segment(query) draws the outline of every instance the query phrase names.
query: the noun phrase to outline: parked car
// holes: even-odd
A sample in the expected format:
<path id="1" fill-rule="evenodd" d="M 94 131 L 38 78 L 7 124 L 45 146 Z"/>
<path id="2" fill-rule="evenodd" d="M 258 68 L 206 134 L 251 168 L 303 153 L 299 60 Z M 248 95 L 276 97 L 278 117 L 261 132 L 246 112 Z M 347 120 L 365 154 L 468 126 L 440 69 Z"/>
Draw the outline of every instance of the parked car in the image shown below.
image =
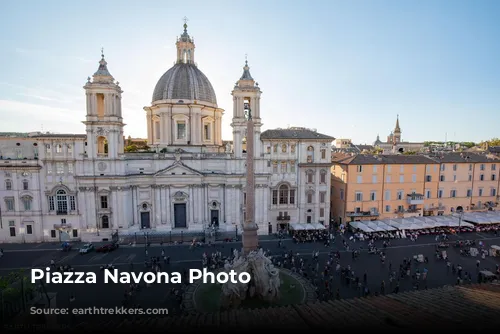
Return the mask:
<path id="1" fill-rule="evenodd" d="M 104 253 L 109 252 L 110 252 L 117 249 L 118 248 L 118 244 L 116 243 L 110 243 L 112 244 L 107 244 L 98 248 L 97 248 L 96 252 Z"/>
<path id="2" fill-rule="evenodd" d="M 80 251 L 79 251 L 81 255 L 86 254 L 93 250 L 94 250 L 94 245 L 92 243 L 88 243 L 84 245 L 82 246 L 84 247 L 80 248 Z"/>

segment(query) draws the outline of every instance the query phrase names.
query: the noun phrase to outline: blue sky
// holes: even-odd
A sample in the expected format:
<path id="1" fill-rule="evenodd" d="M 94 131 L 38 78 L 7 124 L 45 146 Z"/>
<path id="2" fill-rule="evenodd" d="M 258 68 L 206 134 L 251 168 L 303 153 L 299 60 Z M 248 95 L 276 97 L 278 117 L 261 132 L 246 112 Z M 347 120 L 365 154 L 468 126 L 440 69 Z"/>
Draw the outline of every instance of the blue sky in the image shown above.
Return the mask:
<path id="1" fill-rule="evenodd" d="M 145 106 L 149 105 L 156 82 L 175 60 L 175 40 L 182 32 L 183 17 L 188 16 L 189 33 L 195 38 L 197 64 L 214 86 L 220 107 L 225 109 L 223 139 L 231 139 L 232 87 L 241 75 L 246 53 L 254 76 L 263 91 L 261 110 L 265 129 L 292 126 L 304 126 L 338 138 L 351 138 L 357 143 L 372 143 L 378 133 L 383 139 L 394 128 L 396 115 L 400 115 L 403 140 L 413 141 L 434 140 L 450 140 L 477 141 L 499 136 L 500 108 L 500 1 L 427 0 L 263 1 L 124 1 L 55 1 L 4 1 L 0 5 L 0 131 L 40 131 L 67 132 L 84 133 L 85 97 L 82 87 L 98 66 L 100 48 L 104 47 L 109 69 L 124 90 L 123 107 L 127 136 L 146 137 Z"/>

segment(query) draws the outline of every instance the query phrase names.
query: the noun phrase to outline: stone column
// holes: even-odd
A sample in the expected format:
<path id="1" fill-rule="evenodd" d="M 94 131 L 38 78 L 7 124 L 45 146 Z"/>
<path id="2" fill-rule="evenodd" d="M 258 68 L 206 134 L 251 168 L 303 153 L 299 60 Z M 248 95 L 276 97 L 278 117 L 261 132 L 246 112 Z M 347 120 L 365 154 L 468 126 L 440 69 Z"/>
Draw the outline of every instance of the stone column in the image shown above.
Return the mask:
<path id="1" fill-rule="evenodd" d="M 247 136 L 246 177 L 246 220 L 243 226 L 243 234 L 242 239 L 243 247 L 243 251 L 245 255 L 252 251 L 257 249 L 258 245 L 258 238 L 257 233 L 258 227 L 255 222 L 255 184 L 254 161 L 254 126 L 250 110 L 247 122 Z"/>

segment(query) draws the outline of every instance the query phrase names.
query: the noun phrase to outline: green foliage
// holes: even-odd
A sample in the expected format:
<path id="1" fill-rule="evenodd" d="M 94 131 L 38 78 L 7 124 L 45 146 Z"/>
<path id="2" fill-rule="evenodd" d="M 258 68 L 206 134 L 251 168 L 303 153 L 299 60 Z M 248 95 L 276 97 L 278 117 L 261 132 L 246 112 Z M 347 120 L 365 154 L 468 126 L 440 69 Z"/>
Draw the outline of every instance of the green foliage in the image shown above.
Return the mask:
<path id="1" fill-rule="evenodd" d="M 138 150 L 138 149 L 137 145 L 129 145 L 124 148 L 125 153 L 126 152 L 137 152 Z"/>
<path id="2" fill-rule="evenodd" d="M 418 153 L 414 151 L 407 151 L 402 153 L 404 155 L 415 155 Z"/>

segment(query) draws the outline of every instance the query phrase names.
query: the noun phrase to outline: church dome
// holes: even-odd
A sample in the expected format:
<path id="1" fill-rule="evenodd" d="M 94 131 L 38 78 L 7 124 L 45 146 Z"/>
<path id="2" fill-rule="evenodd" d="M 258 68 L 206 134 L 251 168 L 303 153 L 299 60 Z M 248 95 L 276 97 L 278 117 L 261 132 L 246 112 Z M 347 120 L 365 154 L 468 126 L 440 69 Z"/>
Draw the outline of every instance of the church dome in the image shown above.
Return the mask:
<path id="1" fill-rule="evenodd" d="M 191 63 L 185 63 L 179 62 L 167 71 L 159 80 L 155 87 L 152 99 L 153 102 L 163 100 L 195 100 L 201 102 L 207 102 L 211 104 L 217 104 L 215 92 L 208 78 L 199 70 L 195 64 Z"/>

